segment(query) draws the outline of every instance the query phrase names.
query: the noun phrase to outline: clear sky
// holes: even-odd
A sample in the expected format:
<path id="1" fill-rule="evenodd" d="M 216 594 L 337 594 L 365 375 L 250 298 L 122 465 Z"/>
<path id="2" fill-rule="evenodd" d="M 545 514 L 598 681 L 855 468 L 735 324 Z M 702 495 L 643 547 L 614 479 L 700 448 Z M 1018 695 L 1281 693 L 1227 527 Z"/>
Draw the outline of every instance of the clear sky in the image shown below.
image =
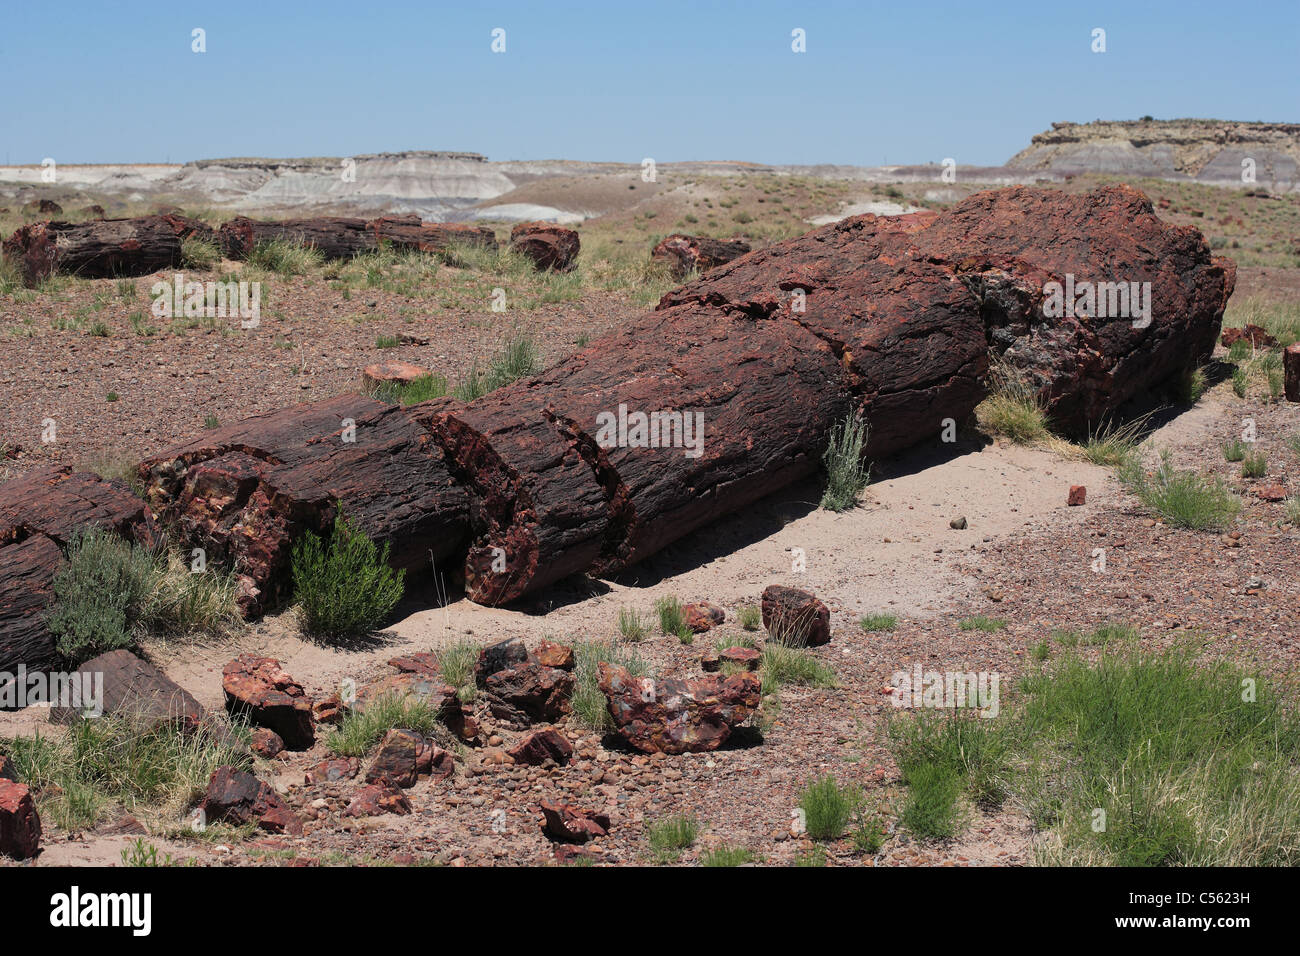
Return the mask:
<path id="1" fill-rule="evenodd" d="M 1000 164 L 1055 120 L 1199 117 L 1300 122 L 1300 0 L 1231 3 L 888 0 L 884 2 L 570 2 L 559 0 L 507 3 L 377 0 L 154 2 L 6 0 L 0 22 L 0 151 L 7 162 L 176 162 L 226 156 L 341 156 L 408 149 L 466 149 L 495 160 L 561 158 L 614 161 L 736 159 L 773 163 L 922 163 L 952 157 L 962 164 Z M 191 52 L 193 28 L 206 30 L 206 53 Z M 1106 30 L 1106 53 L 1092 53 L 1094 27 Z M 493 28 L 505 29 L 506 52 L 491 52 Z M 791 51 L 793 29 L 806 31 L 806 53 Z"/>

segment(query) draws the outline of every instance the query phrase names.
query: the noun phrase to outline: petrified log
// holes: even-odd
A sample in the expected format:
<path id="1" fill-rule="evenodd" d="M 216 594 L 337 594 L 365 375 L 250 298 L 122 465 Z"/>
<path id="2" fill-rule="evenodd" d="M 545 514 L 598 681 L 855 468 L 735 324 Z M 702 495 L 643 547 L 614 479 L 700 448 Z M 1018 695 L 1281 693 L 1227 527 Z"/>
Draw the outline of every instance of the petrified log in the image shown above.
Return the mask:
<path id="1" fill-rule="evenodd" d="M 579 234 L 575 231 L 552 223 L 540 222 L 517 223 L 512 229 L 510 245 L 511 249 L 530 260 L 539 271 L 569 271 L 575 266 L 580 247 Z"/>
<path id="2" fill-rule="evenodd" d="M 328 529 L 340 509 L 378 544 L 390 544 L 390 561 L 398 568 L 415 568 L 460 553 L 467 530 L 469 496 L 453 479 L 440 450 L 414 416 L 402 408 L 357 395 L 343 396 L 264 414 L 208 432 L 199 439 L 142 462 L 138 469 L 147 497 L 187 543 L 233 566 L 242 579 L 241 609 L 255 614 L 279 600 L 287 592 L 287 573 L 293 542 L 302 532 Z"/>
<path id="3" fill-rule="evenodd" d="M 849 219 L 743 257 L 662 298 L 656 311 L 633 320 L 537 376 L 465 405 L 445 398 L 404 409 L 352 396 L 257 417 L 143 464 L 150 501 L 190 539 L 237 561 L 257 599 L 280 594 L 289 548 L 300 531 L 324 528 L 341 502 L 371 536 L 391 543 L 399 567 L 467 553 L 466 585 L 473 600 L 503 604 L 579 569 L 603 575 L 635 563 L 671 542 L 816 470 L 831 426 L 855 409 L 869 424 L 868 455 L 884 455 L 936 435 L 948 420 L 965 418 L 985 395 L 990 352 L 1021 370 L 1067 429 L 1094 424 L 1123 401 L 1210 352 L 1235 278 L 1231 262 L 1213 258 L 1199 232 L 1160 223 L 1146 198 L 1126 187 L 1109 187 L 1085 196 L 1011 188 L 975 196 L 942 214 Z M 1126 284 L 1133 314 L 1116 314 L 1061 293 L 1077 282 Z M 344 418 L 356 420 L 357 443 L 343 442 Z M 533 224 L 515 232 L 522 237 L 559 228 Z M 1052 310 L 1053 297 L 1080 307 L 1062 314 Z"/>
<path id="4" fill-rule="evenodd" d="M 14 673 L 20 662 L 30 670 L 52 667 L 56 657 L 52 636 L 44 625 L 43 616 L 51 601 L 53 578 L 63 559 L 62 550 L 76 528 L 92 524 L 113 530 L 130 539 L 152 544 L 156 534 L 150 510 L 122 484 L 64 467 L 41 471 L 0 485 L 0 673 Z"/>
<path id="5" fill-rule="evenodd" d="M 17 264 L 26 285 L 32 285 L 55 273 L 91 278 L 144 275 L 180 264 L 182 240 L 192 236 L 212 240 L 216 235 L 205 223 L 177 215 L 155 215 L 128 219 L 103 219 L 78 223 L 56 221 L 32 223 L 19 228 L 2 244 L 5 258 Z"/>
<path id="6" fill-rule="evenodd" d="M 338 217 L 268 221 L 260 221 L 240 216 L 223 223 L 219 231 L 219 242 L 225 256 L 237 260 L 245 260 L 259 244 L 275 241 L 287 241 L 314 248 L 326 259 L 343 259 L 353 257 L 376 246 L 376 239 L 368 229 L 366 220 L 360 218 Z"/>
<path id="7" fill-rule="evenodd" d="M 751 251 L 750 244 L 738 239 L 726 240 L 672 233 L 653 247 L 651 255 L 652 260 L 665 263 L 676 278 L 683 278 L 693 271 L 702 273 L 727 263 Z"/>
<path id="8" fill-rule="evenodd" d="M 157 667 L 126 650 L 120 649 L 105 653 L 81 665 L 76 672 L 83 682 L 88 680 L 93 686 L 102 682 L 101 713 L 82 713 L 86 709 L 63 706 L 51 708 L 50 721 L 54 723 L 71 723 L 84 717 L 111 716 L 125 721 L 141 732 L 150 732 L 166 724 L 189 733 L 197 731 L 208 721 L 205 709 L 194 697 L 163 674 Z"/>
<path id="9" fill-rule="evenodd" d="M 222 225 L 219 235 L 221 247 L 228 258 L 244 260 L 260 242 L 287 241 L 315 248 L 327 259 L 346 259 L 378 248 L 384 244 L 432 253 L 444 252 L 456 245 L 476 245 L 495 250 L 498 243 L 492 230 L 483 226 L 464 224 L 422 222 L 417 215 L 379 217 L 372 220 L 349 217 L 331 217 L 285 220 L 255 220 L 245 217 L 237 217 Z"/>

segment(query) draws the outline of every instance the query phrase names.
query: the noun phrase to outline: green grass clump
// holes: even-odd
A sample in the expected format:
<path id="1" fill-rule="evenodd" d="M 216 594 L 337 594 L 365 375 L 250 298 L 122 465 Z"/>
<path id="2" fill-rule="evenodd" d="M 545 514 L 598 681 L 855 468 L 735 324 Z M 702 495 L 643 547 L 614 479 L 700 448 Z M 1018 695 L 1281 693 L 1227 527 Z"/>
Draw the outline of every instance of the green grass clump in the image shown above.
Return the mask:
<path id="1" fill-rule="evenodd" d="M 1267 457 L 1261 452 L 1248 452 L 1241 462 L 1241 474 L 1243 478 L 1262 478 L 1267 472 Z"/>
<path id="2" fill-rule="evenodd" d="M 1204 370 L 1198 367 L 1184 370 L 1175 381 L 1174 386 L 1175 397 L 1181 404 L 1192 405 L 1197 403 L 1204 394 L 1207 387 L 1207 380 Z"/>
<path id="3" fill-rule="evenodd" d="M 678 598 L 674 596 L 667 596 L 656 600 L 655 605 L 655 612 L 658 618 L 661 634 L 666 635 L 678 635 L 685 624 L 683 606 Z"/>
<path id="4" fill-rule="evenodd" d="M 623 608 L 619 610 L 618 627 L 621 637 L 626 640 L 635 642 L 645 639 L 648 635 L 649 629 L 641 619 L 639 612 L 635 609 Z"/>
<path id="5" fill-rule="evenodd" d="M 977 420 L 986 432 L 1005 437 L 1015 443 L 1030 445 L 1047 440 L 1050 436 L 1049 423 L 1046 409 L 1036 390 L 1025 379 L 1024 374 L 1003 360 L 994 364 L 991 373 L 992 392 L 976 409 Z"/>
<path id="6" fill-rule="evenodd" d="M 594 641 L 575 643 L 575 685 L 570 704 L 573 716 L 582 725 L 594 731 L 609 731 L 615 728 L 609 713 L 607 701 L 599 686 L 598 665 L 604 663 L 624 667 L 635 677 L 649 677 L 650 673 L 647 663 L 632 650 L 624 647 L 619 641 L 601 642 Z"/>
<path id="7" fill-rule="evenodd" d="M 1223 449 L 1224 458 L 1229 462 L 1239 462 L 1245 459 L 1247 452 L 1247 445 L 1239 439 L 1234 439 L 1224 444 Z"/>
<path id="8" fill-rule="evenodd" d="M 1003 619 L 991 618 L 984 615 L 976 615 L 959 621 L 959 628 L 964 631 L 976 630 L 991 633 L 1004 629 L 1007 625 L 1007 621 Z"/>
<path id="9" fill-rule="evenodd" d="M 1167 452 L 1162 452 L 1160 465 L 1151 476 L 1146 473 L 1140 461 L 1135 460 L 1119 471 L 1120 480 L 1147 508 L 1161 515 L 1171 525 L 1198 530 L 1225 530 L 1239 512 L 1241 505 L 1235 495 L 1215 476 L 1175 469 Z"/>
<path id="10" fill-rule="evenodd" d="M 747 605 L 740 608 L 737 615 L 740 626 L 747 631 L 756 631 L 761 624 L 761 611 L 759 607 L 754 605 Z"/>
<path id="11" fill-rule="evenodd" d="M 368 702 L 363 711 L 349 710 L 340 725 L 329 734 L 325 744 L 332 753 L 345 757 L 364 757 L 375 747 L 388 731 L 395 729 L 407 729 L 429 736 L 439 724 L 438 711 L 426 700 L 415 695 L 384 694 Z"/>
<path id="12" fill-rule="evenodd" d="M 760 662 L 761 692 L 765 695 L 777 692 L 784 684 L 790 684 L 826 688 L 839 686 L 834 671 L 807 651 L 794 648 L 769 640 L 762 648 Z"/>
<path id="13" fill-rule="evenodd" d="M 477 361 L 473 362 L 466 376 L 453 390 L 453 396 L 462 401 L 471 401 L 517 380 L 535 374 L 539 365 L 539 352 L 533 339 L 526 335 L 514 335 L 492 361 L 486 371 L 481 370 Z"/>
<path id="14" fill-rule="evenodd" d="M 270 240 L 257 243 L 247 258 L 248 264 L 286 277 L 306 274 L 322 265 L 325 259 L 317 248 L 286 240 Z"/>
<path id="15" fill-rule="evenodd" d="M 649 826 L 647 832 L 649 844 L 657 860 L 667 862 L 677 859 L 681 852 L 694 844 L 698 836 L 699 826 L 695 817 L 682 814 L 677 814 L 652 822 Z"/>
<path id="16" fill-rule="evenodd" d="M 1247 393 L 1248 385 L 1248 373 L 1246 367 L 1239 365 L 1233 369 L 1232 376 L 1232 389 L 1235 395 L 1240 398 L 1245 398 Z M 1244 343 L 1240 342 L 1234 343 L 1234 348 Z"/>
<path id="17" fill-rule="evenodd" d="M 703 852 L 700 856 L 699 862 L 701 867 L 736 867 L 745 865 L 757 861 L 757 855 L 745 848 L 737 847 L 724 844 Z"/>
<path id="18" fill-rule="evenodd" d="M 863 615 L 860 619 L 859 624 L 864 631 L 893 631 L 897 625 L 897 615 L 882 613 Z"/>
<path id="19" fill-rule="evenodd" d="M 474 641 L 461 640 L 436 651 L 436 657 L 439 671 L 446 683 L 457 688 L 458 696 L 466 704 L 476 698 L 477 690 L 474 671 L 482 646 Z"/>
<path id="20" fill-rule="evenodd" d="M 292 557 L 292 570 L 295 598 L 299 602 L 303 627 L 310 634 L 335 638 L 367 633 L 380 625 L 398 604 L 404 592 L 405 570 L 395 570 L 388 565 L 389 544 L 379 548 L 341 512 L 334 523 L 328 539 L 310 532 L 303 534 L 295 544 Z"/>
<path id="21" fill-rule="evenodd" d="M 827 476 L 827 482 L 820 504 L 821 508 L 837 512 L 841 512 L 856 506 L 859 495 L 870 481 L 870 466 L 863 463 L 862 454 L 868 435 L 867 425 L 860 416 L 851 414 L 832 429 L 828 445 L 823 457 L 823 463 Z"/>
<path id="22" fill-rule="evenodd" d="M 372 397 L 391 404 L 411 405 L 445 396 L 448 392 L 448 381 L 442 376 L 431 373 L 419 376 L 405 383 L 392 381 L 379 383 L 368 388 L 368 394 Z"/>
<path id="23" fill-rule="evenodd" d="M 181 245 L 181 265 L 186 268 L 202 271 L 208 271 L 216 267 L 222 260 L 222 252 L 215 243 L 191 236 L 182 240 Z"/>
<path id="24" fill-rule="evenodd" d="M 1084 458 L 1097 465 L 1117 467 L 1132 459 L 1136 454 L 1148 424 L 1150 415 L 1144 415 L 1122 424 L 1112 422 L 1105 422 L 1095 430 L 1091 430 L 1082 448 Z"/>
<path id="25" fill-rule="evenodd" d="M 156 816 L 160 821 L 175 822 L 204 793 L 211 775 L 219 766 L 228 765 L 251 770 L 251 759 L 226 728 L 214 724 L 193 732 L 167 724 L 147 730 L 125 718 L 107 715 L 97 719 L 74 721 L 65 735 L 50 737 L 39 735 L 0 741 L 0 751 L 12 757 L 19 778 L 32 788 L 40 814 L 65 830 L 80 830 L 94 825 L 113 807 L 123 806 L 140 816 Z"/>
<path id="26" fill-rule="evenodd" d="M 1291 497 L 1285 502 L 1284 511 L 1287 522 L 1295 526 L 1300 526 L 1300 498 Z"/>
<path id="27" fill-rule="evenodd" d="M 807 835 L 812 839 L 821 841 L 838 839 L 843 833 L 863 800 L 861 788 L 853 784 L 841 786 L 831 774 L 810 782 L 802 795 L 799 804 L 803 812 Z"/>
<path id="28" fill-rule="evenodd" d="M 376 337 L 375 344 L 375 348 L 380 349 L 384 349 L 395 348 L 399 346 L 400 342 L 396 335 L 387 335 L 381 334 Z"/>

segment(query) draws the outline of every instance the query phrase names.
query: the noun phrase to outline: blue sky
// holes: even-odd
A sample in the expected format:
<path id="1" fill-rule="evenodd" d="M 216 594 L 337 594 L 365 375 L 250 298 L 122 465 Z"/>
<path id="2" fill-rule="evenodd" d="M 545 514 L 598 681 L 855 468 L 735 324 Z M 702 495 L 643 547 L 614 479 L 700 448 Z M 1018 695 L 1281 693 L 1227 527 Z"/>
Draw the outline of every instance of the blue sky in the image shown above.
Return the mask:
<path id="1" fill-rule="evenodd" d="M 953 157 L 961 164 L 1000 164 L 1054 120 L 1189 116 L 1300 122 L 1300 1 L 1221 3 L 916 2 L 613 2 L 313 2 L 9 2 L 0 21 L 0 153 L 11 163 L 184 161 L 225 156 L 340 156 L 407 149 L 464 149 L 499 159 L 564 158 L 613 161 L 731 159 L 776 163 L 920 163 Z M 207 53 L 191 53 L 191 29 L 206 29 Z M 807 53 L 791 52 L 791 30 L 806 30 Z M 506 53 L 491 53 L 491 30 L 506 30 Z M 1106 29 L 1106 53 L 1090 51 L 1095 27 Z"/>

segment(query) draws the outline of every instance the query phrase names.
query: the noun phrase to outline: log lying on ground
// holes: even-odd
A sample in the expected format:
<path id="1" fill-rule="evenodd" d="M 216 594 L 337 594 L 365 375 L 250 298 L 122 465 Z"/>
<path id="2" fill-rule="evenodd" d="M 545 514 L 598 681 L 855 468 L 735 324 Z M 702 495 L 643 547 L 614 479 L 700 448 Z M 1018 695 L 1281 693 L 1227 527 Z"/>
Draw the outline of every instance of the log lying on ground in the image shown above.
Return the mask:
<path id="1" fill-rule="evenodd" d="M 433 253 L 444 252 L 456 245 L 474 245 L 494 250 L 498 247 L 494 233 L 488 227 L 463 224 L 422 222 L 417 215 L 380 217 L 372 220 L 344 217 L 260 221 L 238 216 L 222 225 L 219 234 L 223 254 L 234 260 L 246 260 L 258 244 L 273 241 L 287 241 L 315 248 L 325 259 L 346 259 L 377 249 L 385 242 L 395 247 Z"/>
<path id="2" fill-rule="evenodd" d="M 390 562 L 398 568 L 415 568 L 461 554 L 468 525 L 469 495 L 451 476 L 440 449 L 417 419 L 404 409 L 355 394 L 264 414 L 209 432 L 198 440 L 140 463 L 146 498 L 184 542 L 233 567 L 241 579 L 240 607 L 247 613 L 261 613 L 287 594 L 292 544 L 303 532 L 327 530 L 340 509 L 374 541 L 390 546 Z"/>
<path id="3" fill-rule="evenodd" d="M 511 230 L 510 249 L 530 260 L 538 270 L 565 272 L 575 267 L 580 247 L 580 238 L 577 231 L 546 222 L 528 222 L 516 224 Z"/>
<path id="4" fill-rule="evenodd" d="M 73 473 L 69 468 L 55 468 L 0 484 L 0 673 L 14 673 L 20 663 L 31 669 L 51 666 L 56 656 L 52 637 L 44 625 L 43 616 L 52 599 L 52 580 L 64 556 L 62 551 L 77 528 L 91 524 L 110 529 L 129 539 L 153 544 L 157 534 L 149 509 L 120 482 L 104 480 L 93 474 Z"/>
<path id="5" fill-rule="evenodd" d="M 235 562 L 251 586 L 247 607 L 255 611 L 284 593 L 288 553 L 297 534 L 326 527 L 341 504 L 373 538 L 391 543 L 399 567 L 469 554 L 464 575 L 471 598 L 494 605 L 516 599 L 578 569 L 604 575 L 632 565 L 684 535 L 816 471 L 832 425 L 856 408 L 870 425 L 869 455 L 884 455 L 937 435 L 947 419 L 962 420 L 987 393 L 989 353 L 1005 357 L 1035 383 L 1064 424 L 1093 424 L 1136 392 L 1197 361 L 1211 349 L 1235 277 L 1230 261 L 1214 259 L 1199 233 L 1159 223 L 1145 197 L 1123 186 L 1078 196 L 1013 188 L 976 196 L 940 215 L 849 219 L 743 257 L 662 298 L 660 305 L 536 376 L 464 406 L 446 398 L 403 409 L 353 395 L 259 416 L 141 464 L 150 503 L 189 540 Z M 1132 316 L 1056 316 L 1044 309 L 1051 283 L 1073 278 L 1095 282 L 1150 282 L 1150 322 L 1135 325 Z M 357 443 L 341 441 L 345 417 L 357 422 Z"/>
<path id="6" fill-rule="evenodd" d="M 676 278 L 683 278 L 693 271 L 702 273 L 727 263 L 751 251 L 750 244 L 738 239 L 726 240 L 680 234 L 674 234 L 666 237 L 654 246 L 651 255 L 652 261 L 664 262 Z"/>
<path id="7" fill-rule="evenodd" d="M 145 275 L 181 264 L 182 241 L 192 236 L 212 241 L 216 234 L 203 222 L 177 215 L 156 215 L 127 219 L 106 219 L 77 223 L 55 221 L 33 223 L 21 227 L 2 243 L 5 259 L 17 264 L 25 283 L 30 286 L 56 273 L 89 278 Z"/>

